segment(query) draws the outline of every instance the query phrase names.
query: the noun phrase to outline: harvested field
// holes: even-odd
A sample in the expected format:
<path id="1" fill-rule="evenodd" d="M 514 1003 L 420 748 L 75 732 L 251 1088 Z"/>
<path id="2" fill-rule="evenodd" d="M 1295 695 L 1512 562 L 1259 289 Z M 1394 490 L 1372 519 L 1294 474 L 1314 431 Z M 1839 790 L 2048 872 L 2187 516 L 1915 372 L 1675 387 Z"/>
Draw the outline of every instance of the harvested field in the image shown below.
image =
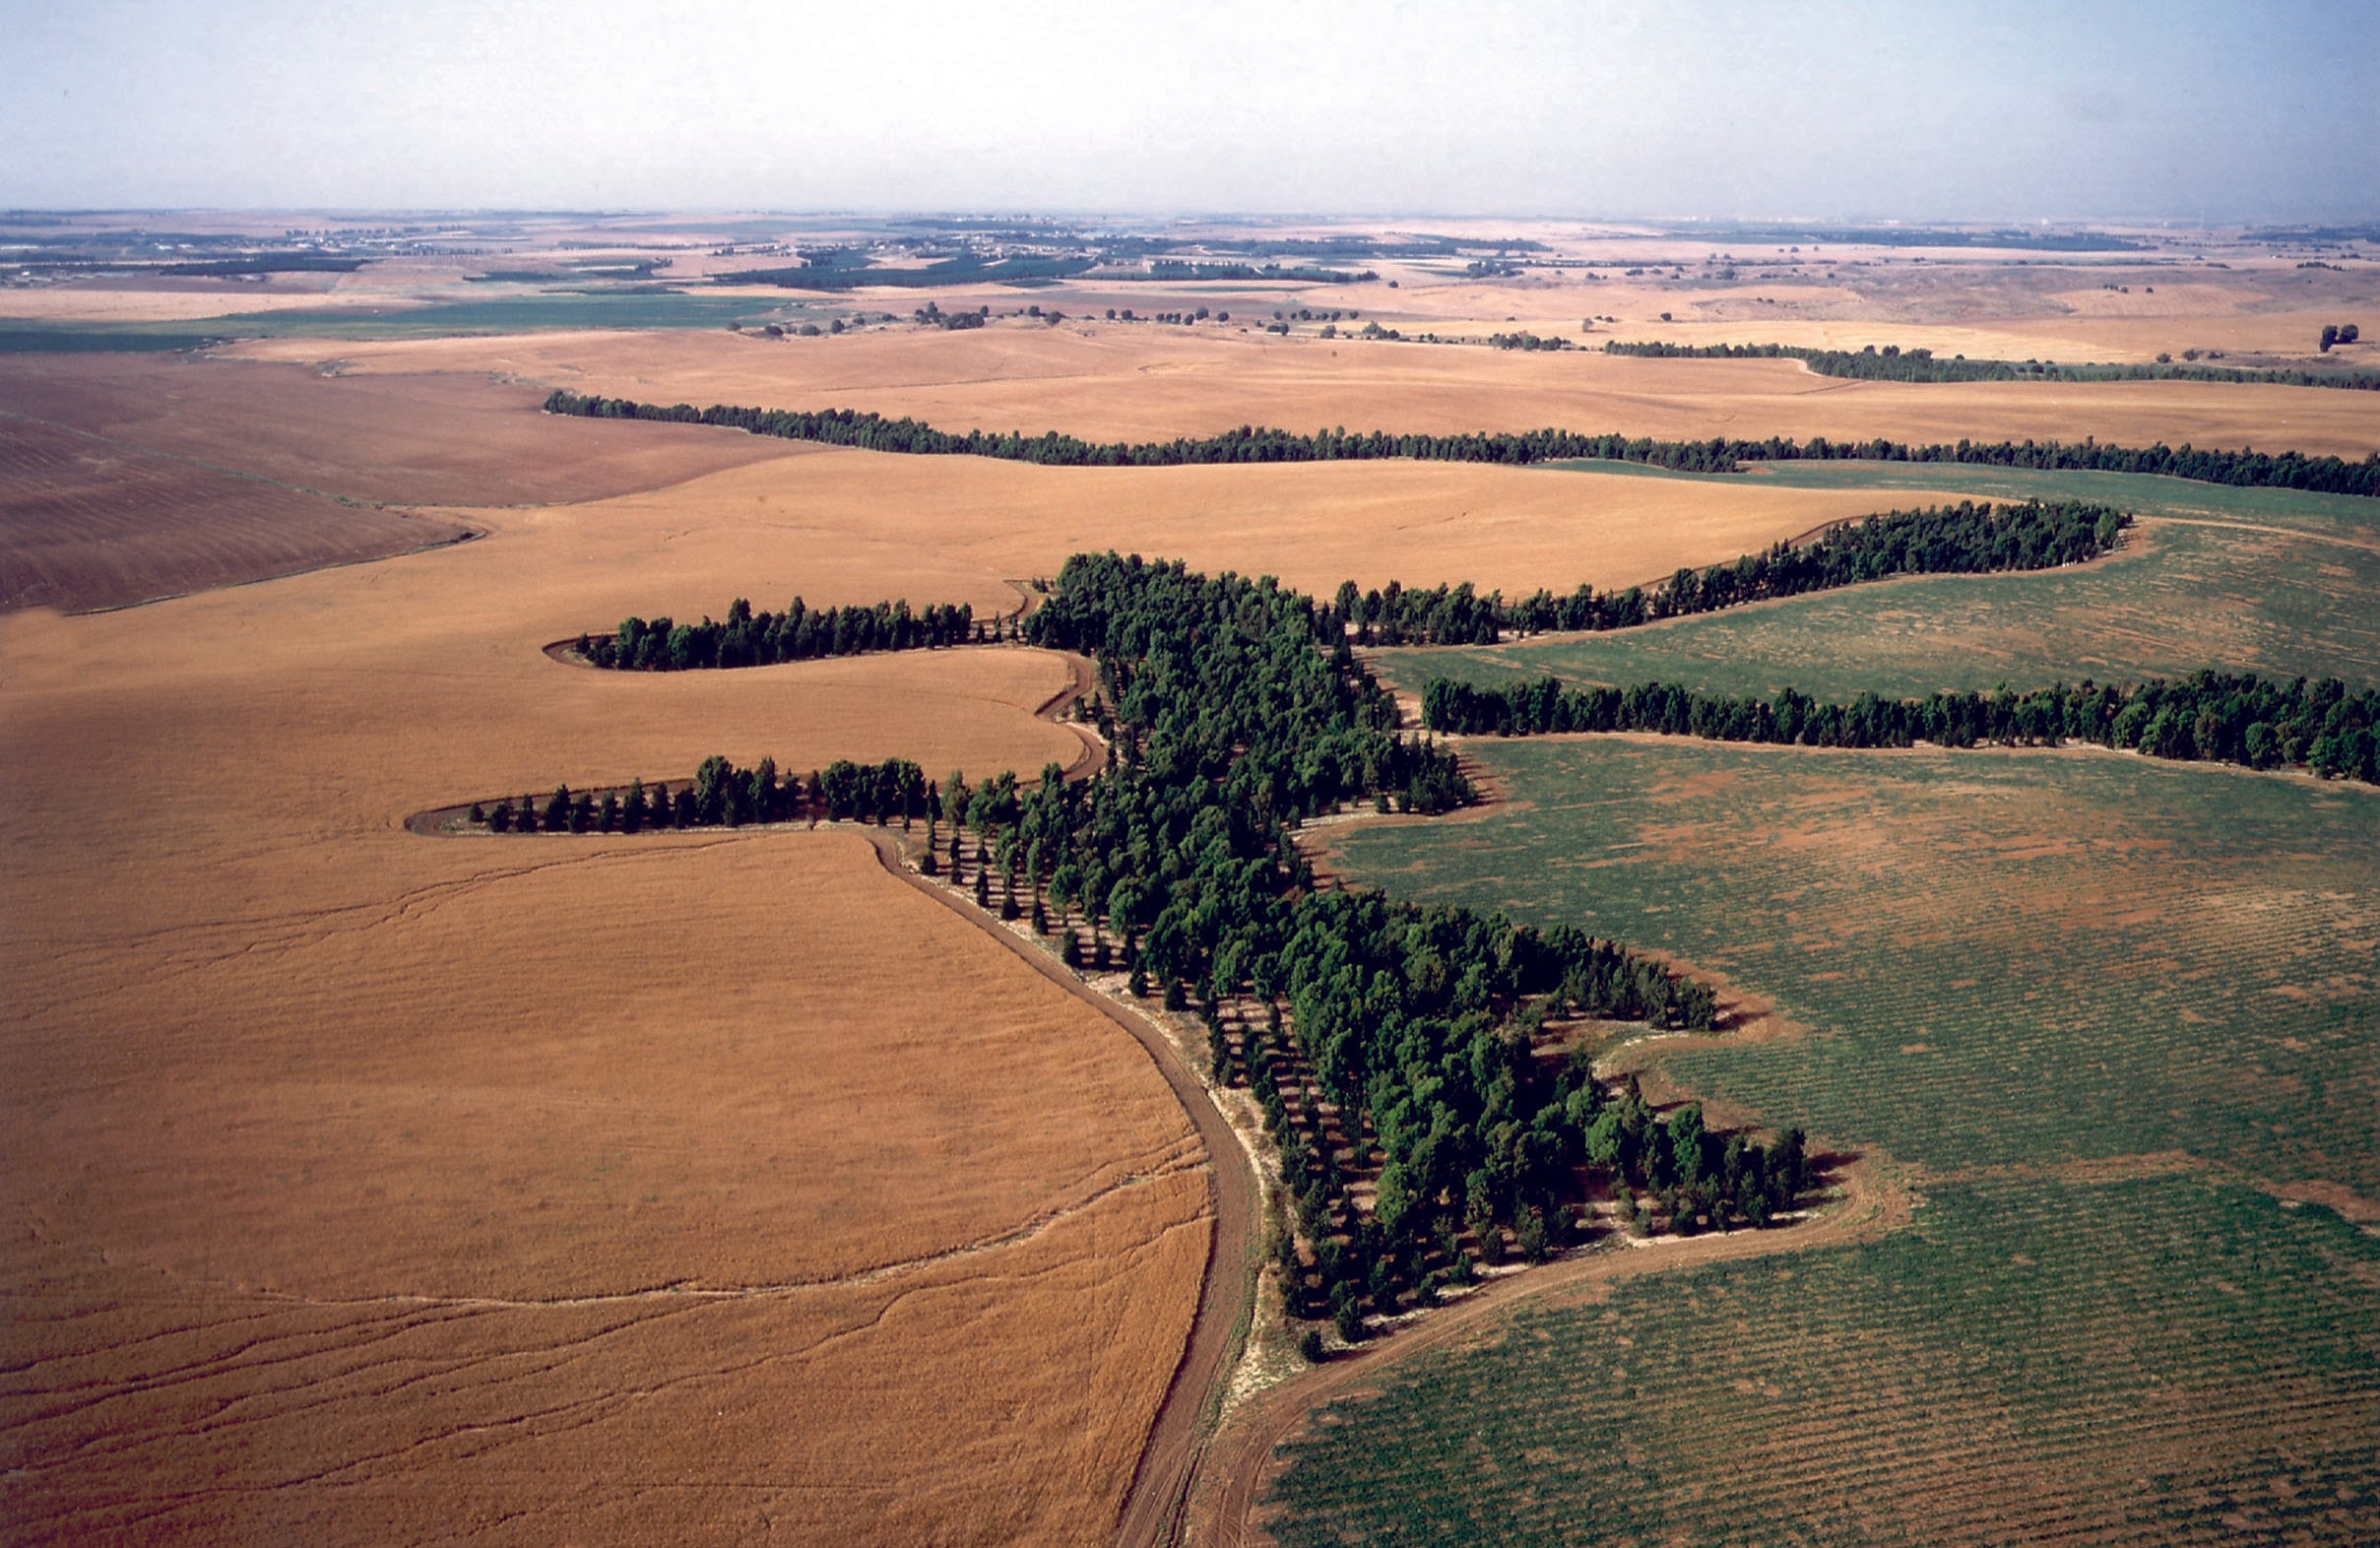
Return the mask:
<path id="1" fill-rule="evenodd" d="M 76 1000 L 70 1060 L 40 1050 L 61 1024 L 10 1028 L 11 1374 L 0 1386 L 13 1539 L 79 1542 L 113 1533 L 231 1541 L 418 1537 L 738 1539 L 767 1529 L 808 1540 L 1103 1542 L 1185 1337 L 1207 1246 L 1202 1152 L 1146 1058 L 1100 1017 L 886 874 L 857 837 L 787 835 L 756 842 L 598 852 L 456 878 L 369 932 L 279 922 L 221 962 L 188 931 L 178 971 Z"/>
<path id="2" fill-rule="evenodd" d="M 755 606 L 781 607 L 802 572 L 833 576 L 841 593 L 1013 608 L 1013 593 L 988 586 L 987 577 L 1052 576 L 1070 552 L 1107 548 L 1187 559 L 1193 567 L 1263 574 L 1326 596 L 1345 577 L 1370 585 L 1470 581 L 1510 593 L 1587 580 L 1608 588 L 1665 575 L 1682 563 L 1715 562 L 1880 505 L 1867 491 L 1804 492 L 1753 483 L 1727 485 L 1451 464 L 1396 462 L 1133 469 L 1054 469 L 966 457 L 920 457 L 819 448 L 796 463 L 757 464 L 673 488 L 553 514 L 580 531 L 613 577 L 633 564 L 645 594 L 631 611 L 687 616 L 749 590 Z M 679 563 L 733 569 L 736 550 L 747 554 L 736 593 L 688 593 L 671 574 Z M 572 626 L 610 626 L 617 613 Z"/>
<path id="3" fill-rule="evenodd" d="M 288 339 L 240 345 L 239 355 L 303 362 L 337 358 L 355 370 L 510 372 L 543 384 L 652 401 L 721 402 L 797 409 L 844 407 L 916 417 L 949 429 L 1058 429 L 1092 438 L 1142 439 L 1210 434 L 1245 423 L 1440 432 L 1555 426 L 1679 439 L 1723 434 L 1923 441 L 2053 439 L 2296 450 L 2360 458 L 2380 448 L 2380 394 L 2183 382 L 1910 384 L 1819 378 L 1794 361 L 1636 359 L 1581 353 L 1516 354 L 1477 348 L 1140 329 L 1002 326 L 962 333 L 892 331 L 765 346 L 713 331 L 338 343 Z"/>
<path id="4" fill-rule="evenodd" d="M 705 473 L 784 456 L 791 448 L 744 437 L 706 435 L 664 424 L 606 425 L 571 421 L 540 413 L 544 393 L 494 373 L 343 376 L 295 367 L 157 355 L 17 355 L 0 364 L 0 413 L 38 419 L 102 438 L 116 448 L 170 455 L 353 500 L 380 504 L 485 505 L 566 503 L 666 486 Z"/>
<path id="5" fill-rule="evenodd" d="M 0 611 L 47 606 L 72 611 L 113 607 L 313 568 L 375 559 L 456 540 L 473 529 L 449 519 L 347 505 L 316 493 L 167 456 L 145 453 L 54 426 L 0 415 Z"/>
<path id="6" fill-rule="evenodd" d="M 819 602 L 874 601 L 888 576 L 805 571 L 814 538 L 728 533 L 700 558 L 668 550 L 700 520 L 666 510 L 639 537 L 663 554 L 620 566 L 599 556 L 632 524 L 563 508 L 496 513 L 483 543 L 91 617 L 22 613 L 0 624 L 9 673 L 0 709 L 0 967 L 13 991 L 0 1022 L 0 1196 L 13 1227 L 0 1271 L 14 1305 L 0 1392 L 1 1507 L 18 1541 L 171 1534 L 200 1542 L 430 1536 L 729 1539 L 764 1529 L 864 1540 L 1105 1541 L 1190 1327 L 1209 1236 L 1201 1148 L 1149 1058 L 1103 1019 L 882 870 L 860 838 L 779 832 L 505 845 L 432 843 L 402 831 L 406 813 L 461 794 L 675 773 L 715 750 L 805 770 L 840 756 L 1028 770 L 1075 755 L 1074 738 L 1030 712 L 1069 678 L 1062 659 L 1018 649 L 904 653 L 685 677 L 581 672 L 547 659 L 542 643 L 679 593 L 721 605 L 762 568 Z M 975 571 L 981 606 L 1015 598 Z"/>

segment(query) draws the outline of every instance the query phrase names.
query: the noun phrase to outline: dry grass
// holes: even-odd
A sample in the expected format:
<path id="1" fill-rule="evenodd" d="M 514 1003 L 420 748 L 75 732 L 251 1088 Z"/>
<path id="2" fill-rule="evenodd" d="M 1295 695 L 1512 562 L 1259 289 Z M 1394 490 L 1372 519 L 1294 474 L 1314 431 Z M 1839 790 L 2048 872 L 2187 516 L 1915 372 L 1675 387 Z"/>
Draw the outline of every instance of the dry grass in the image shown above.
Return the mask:
<path id="1" fill-rule="evenodd" d="M 2370 393 L 2183 382 L 1910 384 L 1814 377 L 1794 361 L 1658 360 L 1247 335 L 1156 327 L 1001 327 L 964 333 L 895 331 L 768 345 L 716 332 L 557 335 L 369 344 L 284 340 L 240 346 L 242 355 L 292 360 L 342 359 L 356 369 L 507 371 L 538 382 L 657 401 L 731 402 L 795 408 L 849 407 L 916 417 L 949 428 L 1061 429 L 1090 437 L 1135 439 L 1210 433 L 1243 423 L 1433 431 L 1559 427 L 1669 437 L 1730 435 L 1936 440 L 2024 438 L 2265 447 L 2360 457 L 2380 446 L 2380 402 Z"/>
<path id="2" fill-rule="evenodd" d="M 0 1151 L 11 1353 L 0 1395 L 12 1538 L 364 1539 L 411 1536 L 735 1538 L 768 1520 L 807 1538 L 1089 1541 L 1104 1538 L 1190 1324 L 1207 1241 L 1196 1140 L 1147 1059 L 1095 1014 L 887 875 L 856 839 L 800 834 L 441 843 L 402 832 L 407 812 L 459 795 L 684 772 L 712 749 L 806 769 L 839 755 L 1026 769 L 1073 754 L 1072 739 L 1029 712 L 1068 677 L 1060 660 L 1023 650 L 918 653 L 679 677 L 597 674 L 550 663 L 538 645 L 675 588 L 719 602 L 747 584 L 754 556 L 730 540 L 641 573 L 587 560 L 600 516 L 511 511 L 486 543 L 97 616 L 21 613 L 1 624 L 0 779 L 12 796 L 0 820 Z M 828 587 L 790 563 L 783 578 L 820 601 L 873 600 Z"/>

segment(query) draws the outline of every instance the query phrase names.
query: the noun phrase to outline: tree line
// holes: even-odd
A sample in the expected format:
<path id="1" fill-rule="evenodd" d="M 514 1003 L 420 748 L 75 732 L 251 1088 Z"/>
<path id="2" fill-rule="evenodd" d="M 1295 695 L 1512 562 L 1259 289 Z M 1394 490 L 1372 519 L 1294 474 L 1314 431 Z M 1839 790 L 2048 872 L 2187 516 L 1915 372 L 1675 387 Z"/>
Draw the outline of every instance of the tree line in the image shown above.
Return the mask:
<path id="1" fill-rule="evenodd" d="M 1468 583 L 1426 590 L 1388 586 L 1360 593 L 1352 581 L 1342 583 L 1330 604 L 1336 620 L 1353 627 L 1361 644 L 1490 644 L 1509 634 L 1610 629 L 1904 574 L 1970 573 L 2047 568 L 2090 559 L 2112 549 L 2133 518 L 2109 506 L 2082 502 L 1962 503 L 1882 513 L 1836 526 L 1801 546 L 1779 543 L 1765 551 L 1698 570 L 1684 566 L 1656 587 L 1598 593 L 1588 584 L 1564 597 L 1543 589 L 1510 604 L 1498 593 L 1482 596 Z"/>
<path id="2" fill-rule="evenodd" d="M 754 666 L 873 652 L 945 647 L 1002 637 L 1003 623 L 996 618 L 988 630 L 975 622 L 971 605 L 930 605 L 921 613 L 912 613 L 906 601 L 811 610 L 797 596 L 782 613 L 754 613 L 746 599 L 734 600 L 723 622 L 706 616 L 698 623 L 678 623 L 669 617 L 624 619 L 611 635 L 578 637 L 574 650 L 591 665 L 607 670 L 673 671 Z"/>
<path id="3" fill-rule="evenodd" d="M 751 769 L 740 769 L 724 755 L 713 754 L 675 795 L 666 781 L 648 789 L 639 778 L 622 789 L 573 792 L 563 784 L 542 802 L 530 795 L 488 806 L 475 802 L 465 819 L 495 833 L 620 833 L 789 821 L 812 817 L 884 823 L 941 816 L 939 790 L 913 761 L 896 758 L 872 766 L 840 759 L 806 778 L 788 774 L 780 784 L 774 758 L 764 757 Z"/>
<path id="4" fill-rule="evenodd" d="M 2355 464 L 2332 457 L 2167 447 L 2128 448 L 2091 442 L 1909 443 L 1787 438 L 1670 441 L 1556 429 L 1430 435 L 1322 429 L 1310 434 L 1246 425 L 1211 436 L 1145 442 L 1092 442 L 1060 432 L 946 432 L 913 419 L 848 410 L 802 412 L 727 406 L 654 405 L 557 390 L 545 403 L 546 412 L 574 416 L 720 425 L 777 437 L 901 454 L 972 455 L 1050 466 L 1166 466 L 1403 458 L 1520 466 L 1573 459 L 1622 461 L 1682 472 L 1732 473 L 1748 462 L 1853 460 L 1968 464 L 2022 469 L 2153 474 L 2214 484 L 2380 496 L 2380 451 Z"/>
<path id="5" fill-rule="evenodd" d="M 2340 679 L 2279 681 L 2207 670 L 2179 681 L 2153 679 L 2134 685 L 2080 683 L 2010 693 L 1940 692 L 1921 698 L 1890 699 L 1866 692 L 1850 704 L 1821 702 L 1788 687 L 1771 699 L 1709 693 L 1655 681 L 1625 687 L 1566 687 L 1552 676 L 1483 687 L 1438 677 L 1422 693 L 1425 725 L 1452 734 L 1519 736 L 1565 732 L 1647 731 L 1724 741 L 1855 747 L 1906 747 L 1919 741 L 1957 748 L 1985 743 L 2043 746 L 2078 741 L 2172 759 L 2230 762 L 2259 769 L 2303 765 L 2322 777 L 2380 782 L 2380 689 L 2350 693 Z"/>
<path id="6" fill-rule="evenodd" d="M 1838 378 L 1932 383 L 2042 380 L 2081 382 L 2170 380 L 2380 390 L 2380 372 L 2237 367 L 2172 363 L 2160 358 L 2158 363 L 2060 365 L 2051 361 L 1935 356 L 1930 349 L 1869 346 L 1854 352 L 1773 344 L 1693 346 L 1667 343 L 1606 341 L 1606 355 L 1659 358 L 1790 358 L 1802 361 L 1816 374 Z"/>

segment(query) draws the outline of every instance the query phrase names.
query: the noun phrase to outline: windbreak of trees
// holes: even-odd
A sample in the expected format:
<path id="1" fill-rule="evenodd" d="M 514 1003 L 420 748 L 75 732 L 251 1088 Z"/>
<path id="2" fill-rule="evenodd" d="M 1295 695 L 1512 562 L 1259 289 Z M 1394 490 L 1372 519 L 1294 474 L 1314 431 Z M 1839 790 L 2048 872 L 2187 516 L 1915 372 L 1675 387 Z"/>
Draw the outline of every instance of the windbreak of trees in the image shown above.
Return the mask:
<path id="1" fill-rule="evenodd" d="M 755 666 L 871 652 L 953 646 L 987 637 L 974 621 L 971 605 L 933 605 L 914 614 L 905 601 L 811 610 L 797 596 L 782 613 L 754 613 L 746 599 L 735 599 L 724 621 L 680 624 L 668 617 L 624 619 L 612 635 L 579 637 L 574 648 L 591 665 L 608 670 L 672 671 Z M 995 619 L 992 637 L 998 638 L 1001 624 Z"/>
<path id="2" fill-rule="evenodd" d="M 1196 576 L 1182 566 L 1105 554 L 1070 558 L 1046 603 L 1024 621 L 1029 642 L 1089 652 L 1099 661 L 1117 762 L 1079 790 L 1046 777 L 994 843 L 1021 861 L 1028 891 L 1042 875 L 1068 934 L 1072 908 L 1119 937 L 1136 982 L 1163 986 L 1169 1005 L 1196 1004 L 1209 1023 L 1218 1075 L 1273 1087 L 1286 1175 L 1301 1203 L 1299 1230 L 1285 1234 L 1284 1287 L 1301 1316 L 1326 1304 L 1345 1328 L 1365 1304 L 1386 1312 L 1435 1276 L 1466 1271 L 1465 1231 L 1482 1252 L 1512 1231 L 1524 1252 L 1557 1245 L 1572 1223 L 1555 1200 L 1574 1192 L 1599 1100 L 1579 1067 L 1561 1077 L 1541 1069 L 1537 1038 L 1547 1016 L 1607 1015 L 1693 1029 L 1712 1026 L 1717 1009 L 1708 988 L 1569 926 L 1541 932 L 1498 914 L 1406 904 L 1372 893 L 1314 888 L 1290 826 L 1354 800 L 1428 811 L 1472 800 L 1472 789 L 1447 750 L 1397 733 L 1393 699 L 1356 661 L 1332 611 L 1264 579 Z M 1359 1208 L 1348 1184 L 1377 1174 L 1378 1203 Z"/>
<path id="3" fill-rule="evenodd" d="M 674 794 L 666 781 L 648 789 L 639 778 L 623 789 L 573 793 L 564 784 L 542 802 L 532 796 L 471 808 L 468 820 L 497 833 L 621 833 L 787 821 L 817 816 L 881 823 L 941 816 L 938 787 L 925 779 L 917 764 L 898 757 L 873 766 L 839 760 L 806 779 L 790 774 L 780 783 L 774 760 L 764 757 L 753 769 L 740 769 L 723 755 L 714 754 Z"/>
<path id="4" fill-rule="evenodd" d="M 1834 442 L 1824 437 L 1673 441 L 1554 429 L 1428 435 L 1323 429 L 1310 434 L 1247 425 L 1209 437 L 1154 442 L 1091 442 L 1059 432 L 946 432 L 915 420 L 846 410 L 804 413 L 730 406 L 653 405 L 556 390 L 544 405 L 548 413 L 730 426 L 757 434 L 893 453 L 979 456 L 1052 466 L 1165 466 L 1408 458 L 1519 466 L 1552 461 L 1611 459 L 1683 472 L 1735 473 L 1744 462 L 1857 460 L 1969 464 L 2025 469 L 2154 474 L 2216 484 L 2380 496 L 2380 451 L 2358 463 L 2292 452 L 2276 454 L 2061 442 L 1936 443 L 1916 446 L 1885 440 Z"/>
<path id="5" fill-rule="evenodd" d="M 1431 680 L 1423 692 L 1424 722 L 1433 730 L 1458 734 L 1527 735 L 1566 732 L 1648 731 L 1715 740 L 1854 747 L 1906 747 L 1918 740 L 1953 748 L 1987 743 L 2048 746 L 2071 741 L 2136 750 L 2160 758 L 2229 762 L 2259 769 L 2303 765 L 2322 777 L 2380 782 L 2380 689 L 2349 693 L 2340 679 L 2269 681 L 2252 675 L 2203 671 L 2180 682 L 2155 679 L 2133 686 L 2084 682 L 2017 693 L 1937 693 L 1924 698 L 1887 699 L 1868 692 L 1849 705 L 1818 701 L 1789 688 L 1770 699 L 1710 694 L 1673 684 L 1567 688 L 1554 677 L 1483 688 L 1443 678 Z"/>
<path id="6" fill-rule="evenodd" d="M 1841 525 L 1799 547 L 1780 543 L 1766 551 L 1699 570 L 1683 567 L 1660 586 L 1597 594 L 1589 585 L 1560 598 L 1545 589 L 1510 605 L 1497 593 L 1482 598 L 1469 584 L 1411 591 L 1395 584 L 1360 594 L 1352 581 L 1341 583 L 1330 608 L 1337 620 L 1353 626 L 1361 644 L 1492 644 L 1505 634 L 1624 628 L 1659 619 L 1899 575 L 2041 569 L 2086 560 L 2112 549 L 2133 518 L 2109 506 L 2077 501 L 2000 504 L 1963 501 L 1954 505 L 1889 512 Z"/>
<path id="7" fill-rule="evenodd" d="M 1607 341 L 1603 348 L 1606 355 L 1661 358 L 1791 358 L 1801 360 L 1816 374 L 1840 378 L 1931 383 L 2032 380 L 2092 381 L 2169 380 L 2380 390 L 2380 372 L 2244 368 L 2160 361 L 2156 363 L 2060 365 L 2052 361 L 1934 356 L 1930 349 L 1869 346 L 1855 352 L 1770 344 L 1691 346 L 1666 343 Z"/>

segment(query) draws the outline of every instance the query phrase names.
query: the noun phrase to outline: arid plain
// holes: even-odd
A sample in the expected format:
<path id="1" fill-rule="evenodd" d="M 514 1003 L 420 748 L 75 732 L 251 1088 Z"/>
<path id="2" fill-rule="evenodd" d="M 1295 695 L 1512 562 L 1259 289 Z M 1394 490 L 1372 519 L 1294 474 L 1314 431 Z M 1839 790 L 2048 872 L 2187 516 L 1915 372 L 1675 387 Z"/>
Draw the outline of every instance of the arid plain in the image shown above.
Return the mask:
<path id="1" fill-rule="evenodd" d="M 1823 379 L 1791 361 L 1655 360 L 1089 321 L 1117 300 L 1088 280 L 1030 292 L 1075 320 L 773 339 L 720 329 L 567 330 L 378 339 L 291 331 L 188 355 L 0 355 L 0 1165 L 8 1352 L 0 1382 L 0 1533 L 12 1541 L 746 1540 L 1107 1542 L 1183 1352 L 1212 1250 L 1211 1156 L 1143 1050 L 834 830 L 438 841 L 405 831 L 411 812 L 478 798 L 687 776 L 709 752 L 804 772 L 840 757 L 1029 774 L 1080 745 L 1033 712 L 1068 681 L 1058 657 L 995 646 L 664 677 L 559 666 L 541 647 L 627 616 L 903 599 L 1003 613 L 1075 550 L 1115 547 L 1327 593 L 1337 582 L 1613 588 L 1924 497 L 1434 463 L 1081 470 L 808 447 L 696 427 L 558 419 L 537 410 L 547 390 L 915 416 L 935 424 L 1148 439 L 1254 424 L 1439 431 L 1551 426 L 1646 435 L 2153 440 L 2362 457 L 2380 445 L 2380 393 L 2191 382 L 1909 384 Z M 1399 286 L 1134 289 L 1132 306 L 1345 307 L 1446 330 L 1620 311 L 1678 341 L 1957 337 L 2121 360 L 2203 336 L 2244 348 L 2304 332 L 2281 271 L 2194 277 L 2159 317 L 2075 304 L 2095 277 L 1883 293 L 1804 281 L 1791 326 L 1733 325 L 1734 294 L 1536 280 L 1508 288 L 1408 268 Z M 217 316 L 204 290 L 114 285 L 0 312 L 43 319 Z M 836 300 L 906 315 L 915 292 Z"/>

